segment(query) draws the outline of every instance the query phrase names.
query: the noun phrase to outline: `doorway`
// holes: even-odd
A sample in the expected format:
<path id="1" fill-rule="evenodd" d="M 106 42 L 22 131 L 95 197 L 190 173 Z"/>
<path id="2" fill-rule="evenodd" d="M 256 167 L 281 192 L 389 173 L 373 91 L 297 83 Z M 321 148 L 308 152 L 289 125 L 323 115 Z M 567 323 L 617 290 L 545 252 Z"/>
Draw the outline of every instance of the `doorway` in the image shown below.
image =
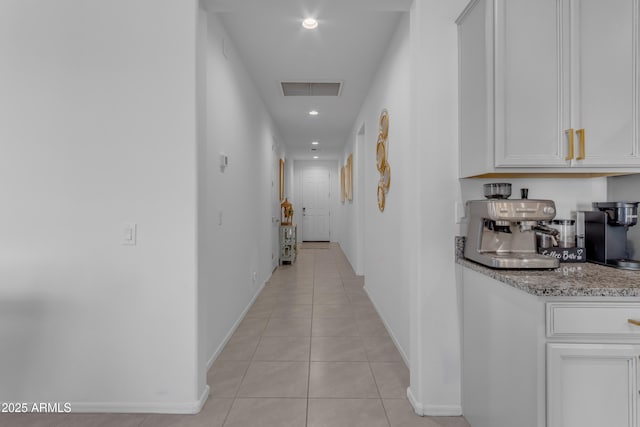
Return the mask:
<path id="1" fill-rule="evenodd" d="M 309 166 L 302 169 L 302 192 L 301 196 L 302 216 L 302 240 L 311 242 L 318 241 L 330 241 L 331 230 L 330 229 L 330 171 L 327 167 L 319 166 Z"/>
<path id="2" fill-rule="evenodd" d="M 355 227 L 356 233 L 355 238 L 356 252 L 354 269 L 357 275 L 364 275 L 364 263 L 365 241 L 366 237 L 365 228 L 365 223 L 366 219 L 365 212 L 365 143 L 365 124 L 363 123 L 357 134 L 355 153 L 356 151 L 355 161 L 356 175 L 355 198 L 354 207 L 356 211 L 356 220 Z"/>
<path id="3" fill-rule="evenodd" d="M 272 212 L 271 221 L 272 225 L 271 242 L 271 266 L 272 272 L 279 265 L 280 253 L 279 235 L 280 229 L 280 190 L 279 186 L 280 172 L 280 156 L 277 142 L 275 137 L 273 137 L 272 150 L 272 166 L 271 189 Z"/>

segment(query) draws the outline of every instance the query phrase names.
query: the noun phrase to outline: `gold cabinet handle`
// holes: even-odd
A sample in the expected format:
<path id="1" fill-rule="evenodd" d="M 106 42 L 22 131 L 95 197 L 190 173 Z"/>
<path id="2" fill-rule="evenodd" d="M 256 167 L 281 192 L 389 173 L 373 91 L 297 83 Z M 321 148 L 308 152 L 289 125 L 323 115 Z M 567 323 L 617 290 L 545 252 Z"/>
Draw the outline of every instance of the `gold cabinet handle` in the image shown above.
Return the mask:
<path id="1" fill-rule="evenodd" d="M 627 322 L 630 324 L 637 325 L 635 326 L 640 326 L 640 321 L 632 319 L 628 319 Z"/>
<path id="2" fill-rule="evenodd" d="M 578 129 L 576 132 L 579 138 L 579 156 L 575 159 L 578 160 L 584 160 L 585 158 L 585 130 L 583 129 Z"/>
<path id="3" fill-rule="evenodd" d="M 572 160 L 574 157 L 574 130 L 575 129 L 571 128 L 567 130 L 565 130 L 565 133 L 568 137 L 569 148 L 569 152 L 567 156 L 566 155 L 565 160 Z"/>

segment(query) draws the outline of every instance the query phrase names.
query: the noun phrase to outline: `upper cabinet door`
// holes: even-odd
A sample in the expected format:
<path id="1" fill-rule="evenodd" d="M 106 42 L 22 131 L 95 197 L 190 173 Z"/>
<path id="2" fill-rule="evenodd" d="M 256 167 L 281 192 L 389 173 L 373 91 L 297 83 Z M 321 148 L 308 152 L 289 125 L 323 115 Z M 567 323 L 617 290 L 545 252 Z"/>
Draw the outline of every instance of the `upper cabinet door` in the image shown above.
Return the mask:
<path id="1" fill-rule="evenodd" d="M 460 176 L 471 176 L 490 172 L 494 167 L 493 114 L 493 0 L 473 0 L 458 19 L 459 67 L 459 141 L 460 145 L 459 158 Z"/>
<path id="2" fill-rule="evenodd" d="M 565 105 L 568 91 L 563 92 L 566 75 L 563 71 L 562 55 L 564 50 L 562 32 L 567 30 L 563 19 L 563 2 L 556 0 L 495 0 L 495 9 L 495 163 L 495 167 L 522 166 L 554 166 L 567 167 L 571 164 L 567 159 L 569 136 L 563 132 L 569 119 Z"/>
<path id="3" fill-rule="evenodd" d="M 638 137 L 639 106 L 638 91 L 639 78 L 638 61 L 639 46 L 638 39 L 638 0 L 570 0 L 571 29 L 571 52 L 570 57 L 571 81 L 571 124 L 576 130 L 584 128 L 584 134 L 576 134 L 576 157 L 575 166 L 620 166 L 640 164 Z"/>

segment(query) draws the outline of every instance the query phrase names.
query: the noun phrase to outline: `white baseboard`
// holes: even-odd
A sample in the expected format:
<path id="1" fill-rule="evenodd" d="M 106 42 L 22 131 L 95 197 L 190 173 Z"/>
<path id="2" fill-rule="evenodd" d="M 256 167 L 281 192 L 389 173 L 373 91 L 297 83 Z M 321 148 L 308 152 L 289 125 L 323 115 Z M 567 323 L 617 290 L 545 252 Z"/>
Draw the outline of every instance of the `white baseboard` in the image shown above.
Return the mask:
<path id="1" fill-rule="evenodd" d="M 198 401 L 188 402 L 115 402 L 111 403 L 93 402 L 83 402 L 75 403 L 71 402 L 71 411 L 79 413 L 155 413 L 178 414 L 196 414 L 200 412 L 208 398 L 210 391 L 210 387 L 206 385 Z M 209 370 L 243 319 L 266 284 L 266 282 L 259 287 L 251 300 L 234 323 L 232 327 L 223 340 L 210 357 L 207 362 L 206 370 Z"/>
<path id="2" fill-rule="evenodd" d="M 420 416 L 430 416 L 434 417 L 443 416 L 462 416 L 462 407 L 459 405 L 424 405 L 416 399 L 412 392 L 411 387 L 407 387 L 407 397 L 414 410 L 415 413 Z"/>
<path id="3" fill-rule="evenodd" d="M 202 409 L 209 396 L 210 389 L 207 384 L 199 399 L 191 402 L 122 402 L 102 403 L 90 402 L 70 403 L 72 413 L 155 413 L 178 414 L 198 414 Z"/>
<path id="4" fill-rule="evenodd" d="M 363 288 L 373 305 L 378 315 L 382 321 L 396 348 L 399 352 L 406 366 L 410 367 L 409 359 L 406 354 L 404 350 L 400 345 L 396 337 L 385 318 L 381 313 L 377 305 L 374 300 L 371 296 L 366 286 Z"/>
<path id="5" fill-rule="evenodd" d="M 410 386 L 407 389 L 407 397 L 417 415 L 424 416 L 458 416 L 462 415 L 462 409 L 461 405 L 424 405 L 417 400 L 413 394 Z M 388 323 L 378 308 L 365 285 L 364 289 L 372 303 L 401 356 L 406 366 L 410 367 L 409 359 L 406 354 L 403 348 L 399 345 L 398 341 Z"/>
<path id="6" fill-rule="evenodd" d="M 462 416 L 462 409 L 460 405 L 424 405 L 424 415 L 436 417 L 441 416 L 451 417 L 456 416 Z"/>
<path id="7" fill-rule="evenodd" d="M 266 284 L 264 281 L 258 289 L 251 300 L 234 323 L 232 327 L 223 340 L 209 358 L 207 362 L 206 370 L 208 371 L 211 367 L 226 345 L 240 324 L 262 290 Z"/>
<path id="8" fill-rule="evenodd" d="M 425 414 L 423 405 L 417 401 L 412 392 L 411 387 L 408 387 L 406 393 L 408 399 L 416 414 L 420 416 L 424 416 Z"/>

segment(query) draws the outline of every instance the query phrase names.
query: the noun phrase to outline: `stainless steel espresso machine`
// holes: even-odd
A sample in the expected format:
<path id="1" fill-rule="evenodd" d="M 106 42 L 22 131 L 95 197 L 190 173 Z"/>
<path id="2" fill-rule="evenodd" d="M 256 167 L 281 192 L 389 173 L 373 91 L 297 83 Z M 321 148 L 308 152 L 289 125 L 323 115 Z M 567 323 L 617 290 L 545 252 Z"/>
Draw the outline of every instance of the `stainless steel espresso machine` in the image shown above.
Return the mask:
<path id="1" fill-rule="evenodd" d="M 584 211 L 585 228 L 586 254 L 588 261 L 623 269 L 640 270 L 640 260 L 629 259 L 629 253 L 627 245 L 627 236 L 628 228 L 637 224 L 638 217 L 637 212 L 639 202 L 619 201 L 621 202 L 593 202 L 594 211 Z"/>
<path id="2" fill-rule="evenodd" d="M 486 200 L 467 201 L 467 210 L 470 218 L 464 252 L 465 257 L 489 267 L 507 269 L 550 269 L 559 267 L 559 260 L 555 258 L 538 254 L 537 249 L 536 232 L 540 232 L 539 221 L 550 221 L 556 216 L 555 202 L 548 200 L 520 199 L 510 200 L 506 199 L 493 198 Z"/>

